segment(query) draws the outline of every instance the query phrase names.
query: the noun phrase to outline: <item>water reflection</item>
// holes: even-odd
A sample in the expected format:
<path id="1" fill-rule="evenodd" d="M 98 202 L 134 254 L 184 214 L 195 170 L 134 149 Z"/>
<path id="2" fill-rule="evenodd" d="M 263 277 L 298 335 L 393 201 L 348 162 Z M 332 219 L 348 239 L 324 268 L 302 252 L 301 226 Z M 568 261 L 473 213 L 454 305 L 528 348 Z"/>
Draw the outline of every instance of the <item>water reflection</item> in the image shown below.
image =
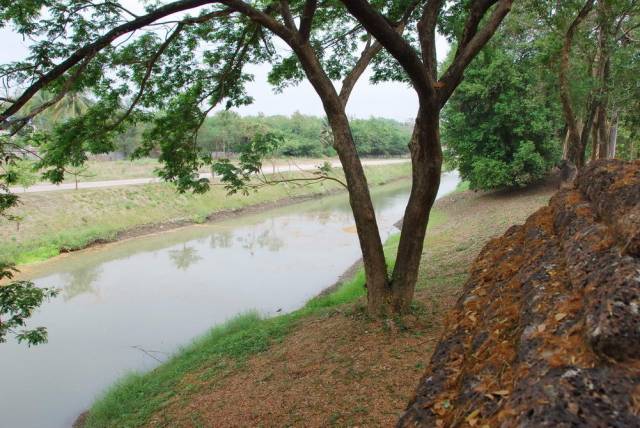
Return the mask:
<path id="1" fill-rule="evenodd" d="M 271 252 L 277 252 L 285 246 L 285 240 L 279 237 L 280 234 L 287 233 L 282 230 L 278 230 L 278 227 L 275 221 L 271 220 L 266 222 L 262 225 L 263 230 L 257 227 L 252 230 L 248 233 L 243 235 L 237 236 L 237 241 L 243 249 L 247 250 L 250 255 L 254 256 L 257 248 L 265 249 Z"/>
<path id="2" fill-rule="evenodd" d="M 65 285 L 62 292 L 63 299 L 67 301 L 83 293 L 88 293 L 97 294 L 97 290 L 91 285 L 99 279 L 101 272 L 101 268 L 98 266 L 89 266 L 74 270 L 65 274 L 66 280 L 64 281 Z"/>
<path id="3" fill-rule="evenodd" d="M 212 234 L 209 239 L 209 247 L 212 249 L 223 248 L 227 248 L 231 247 L 233 240 L 233 233 L 229 230 L 224 230 L 219 232 Z"/>
<path id="4" fill-rule="evenodd" d="M 169 258 L 173 263 L 176 268 L 180 270 L 185 271 L 192 265 L 203 259 L 200 255 L 199 257 L 197 250 L 193 247 L 183 244 L 181 249 L 173 250 L 169 250 L 168 253 Z"/>

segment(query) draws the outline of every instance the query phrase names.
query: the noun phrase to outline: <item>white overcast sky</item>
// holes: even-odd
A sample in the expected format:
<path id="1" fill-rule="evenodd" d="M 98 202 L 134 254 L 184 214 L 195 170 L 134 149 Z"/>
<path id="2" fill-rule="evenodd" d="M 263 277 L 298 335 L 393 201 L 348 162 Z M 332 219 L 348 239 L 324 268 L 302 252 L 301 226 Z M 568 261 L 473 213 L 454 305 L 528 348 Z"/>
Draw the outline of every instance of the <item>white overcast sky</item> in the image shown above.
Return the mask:
<path id="1" fill-rule="evenodd" d="M 247 91 L 254 99 L 254 103 L 236 110 L 243 115 L 254 115 L 261 113 L 268 115 L 282 114 L 289 115 L 297 111 L 304 114 L 320 116 L 325 116 L 320 100 L 309 83 L 305 81 L 295 87 L 286 88 L 282 93 L 275 93 L 266 80 L 270 65 L 251 66 L 246 70 L 254 75 L 254 81 L 247 85 Z M 384 83 L 373 85 L 368 80 L 368 73 L 364 74 L 358 82 L 351 96 L 346 110 L 351 117 L 366 118 L 373 116 L 392 118 L 403 121 L 411 119 L 415 116 L 417 108 L 417 101 L 414 91 L 405 84 L 401 83 Z M 20 36 L 8 28 L 1 28 L 0 33 L 0 63 L 6 63 L 24 58 L 27 53 L 27 45 Z M 444 37 L 438 37 L 437 41 L 438 55 L 438 60 L 442 61 L 446 56 L 449 46 Z M 120 1 L 132 10 L 141 10 L 141 0 L 122 0 Z"/>

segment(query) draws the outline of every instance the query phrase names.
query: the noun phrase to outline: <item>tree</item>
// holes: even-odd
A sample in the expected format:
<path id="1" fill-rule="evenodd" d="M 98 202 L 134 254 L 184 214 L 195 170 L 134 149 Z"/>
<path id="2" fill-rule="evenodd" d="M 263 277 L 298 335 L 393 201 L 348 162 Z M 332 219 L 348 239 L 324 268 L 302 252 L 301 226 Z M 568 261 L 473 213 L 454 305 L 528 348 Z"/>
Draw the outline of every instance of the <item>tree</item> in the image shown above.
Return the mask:
<path id="1" fill-rule="evenodd" d="M 15 336 L 18 342 L 26 342 L 29 346 L 45 343 L 47 340 L 47 330 L 43 327 L 39 327 L 32 329 L 22 329 L 26 324 L 26 320 L 32 315 L 33 311 L 39 307 L 44 301 L 57 295 L 58 291 L 53 289 L 39 288 L 29 281 L 13 281 L 8 284 L 0 286 L 0 343 L 4 343 L 7 339 L 7 335 L 12 334 Z M 0 263 L 0 280 L 7 279 L 11 280 L 15 271 L 12 266 Z"/>
<path id="2" fill-rule="evenodd" d="M 38 327 L 34 329 L 24 329 L 27 320 L 31 315 L 44 301 L 57 295 L 58 290 L 47 288 L 38 288 L 30 281 L 13 281 L 14 275 L 17 271 L 14 266 L 0 260 L 0 281 L 10 281 L 5 285 L 0 284 L 0 343 L 6 342 L 8 334 L 14 335 L 19 342 L 26 342 L 29 346 L 44 343 L 47 339 L 47 330 L 43 327 Z M 6 144 L 0 144 L 0 215 L 10 220 L 18 221 L 20 219 L 7 211 L 18 204 L 17 196 L 9 192 L 9 186 L 15 183 L 17 179 L 16 174 L 10 171 L 20 159 L 14 151 L 9 151 Z M 0 143 L 4 142 L 6 137 L 0 135 Z"/>
<path id="3" fill-rule="evenodd" d="M 66 96 L 51 105 L 35 117 L 32 122 L 35 128 L 49 130 L 53 128 L 55 124 L 70 118 L 81 116 L 88 110 L 92 102 L 85 94 L 77 92 L 69 92 Z M 39 106 L 48 104 L 55 96 L 45 91 L 36 94 L 24 107 L 22 111 L 27 112 Z"/>
<path id="4" fill-rule="evenodd" d="M 25 190 L 38 182 L 38 175 L 34 168 L 34 163 L 31 161 L 23 159 L 24 160 L 18 160 L 8 167 L 7 173 L 13 175 L 12 181 L 16 184 L 24 188 Z"/>
<path id="5" fill-rule="evenodd" d="M 611 66 L 617 55 L 628 56 L 627 49 L 637 41 L 630 34 L 640 26 L 638 19 L 640 11 L 640 3 L 636 0 L 586 0 L 570 22 L 564 35 L 559 73 L 560 91 L 563 111 L 567 125 L 567 140 L 566 157 L 579 168 L 585 164 L 589 139 L 592 135 L 592 158 L 605 158 L 614 156 L 620 110 L 624 103 L 625 91 L 615 91 L 614 86 L 625 87 L 625 79 L 637 80 L 636 75 L 628 72 L 627 67 L 616 67 L 617 72 L 612 73 Z M 589 40 L 590 53 L 582 60 L 582 76 L 576 78 L 576 67 L 571 67 L 572 48 L 583 24 L 589 24 L 582 37 Z M 586 95 L 585 107 L 581 109 L 575 108 L 579 103 L 575 86 L 572 82 L 587 82 L 581 89 Z M 590 17 L 595 10 L 595 18 Z M 580 110 L 582 110 L 582 120 L 580 120 Z M 621 97 L 617 101 L 615 95 Z"/>
<path id="6" fill-rule="evenodd" d="M 251 78 L 242 72 L 244 64 L 271 61 L 270 82 L 280 88 L 306 78 L 321 98 L 333 138 L 333 145 L 342 164 L 363 256 L 370 314 L 407 312 L 413 295 L 429 213 L 439 186 L 441 160 L 438 123 L 440 110 L 460 82 L 464 70 L 496 30 L 511 6 L 511 0 L 480 0 L 455 2 L 445 8 L 443 1 L 395 1 L 370 4 L 364 0 L 343 2 L 349 14 L 336 2 L 299 1 L 247 2 L 240 0 L 179 0 L 160 6 L 150 6 L 143 15 L 137 15 L 115 3 L 34 0 L 27 3 L 8 2 L 0 19 L 11 22 L 19 31 L 36 39 L 30 59 L 3 67 L 2 72 L 14 87 L 17 82 L 28 82 L 27 87 L 11 98 L 9 105 L 0 116 L 0 126 L 15 131 L 29 121 L 33 114 L 17 115 L 21 108 L 39 91 L 46 88 L 62 98 L 69 91 L 92 90 L 98 101 L 83 116 L 69 120 L 54 129 L 50 142 L 43 146 L 45 176 L 55 182 L 62 181 L 65 165 L 78 166 L 86 159 L 86 151 L 103 152 L 113 148 L 113 137 L 129 125 L 145 121 L 150 124 L 141 153 L 160 146 L 161 176 L 184 190 L 206 191 L 209 183 L 197 177 L 199 167 L 213 164 L 210 154 L 197 150 L 198 131 L 209 111 L 224 101 L 227 108 L 251 102 L 244 92 L 244 83 Z M 405 215 L 396 269 L 389 275 L 373 206 L 345 108 L 356 81 L 383 47 L 402 65 L 405 74 L 392 73 L 393 77 L 410 80 L 418 95 L 420 106 L 411 143 L 413 187 Z M 436 81 L 435 32 L 439 17 L 450 34 L 458 39 L 458 51 L 449 69 Z M 247 162 L 234 169 L 223 164 L 231 186 L 242 187 L 244 179 L 259 165 L 259 158 L 246 155 Z M 280 56 L 272 40 L 278 37 L 293 53 Z M 414 18 L 419 19 L 417 30 L 422 59 L 409 41 L 416 31 Z M 157 34 L 162 23 L 167 27 L 163 38 Z M 197 14 L 175 18 L 175 14 L 190 11 Z M 406 28 L 412 29 L 409 38 L 401 36 Z M 332 82 L 336 80 L 343 80 L 339 91 Z M 149 109 L 161 112 L 151 115 Z"/>
<path id="7" fill-rule="evenodd" d="M 429 216 L 439 187 L 442 164 L 442 153 L 439 124 L 440 112 L 462 80 L 464 71 L 482 48 L 492 37 L 511 8 L 512 0 L 480 0 L 468 2 L 456 2 L 445 7 L 445 2 L 440 0 L 425 2 L 417 26 L 417 40 L 419 44 L 419 53 L 410 42 L 397 33 L 382 14 L 366 0 L 342 0 L 346 7 L 385 48 L 388 53 L 399 63 L 417 94 L 419 105 L 410 147 L 412 166 L 412 188 L 403 221 L 396 263 L 391 279 L 375 290 L 368 289 L 370 311 L 379 308 L 390 308 L 395 312 L 404 312 L 408 309 L 413 297 Z M 450 64 L 440 75 L 436 58 L 436 29 L 440 21 L 440 30 L 456 42 L 456 52 Z"/>
<path id="8" fill-rule="evenodd" d="M 545 176 L 559 159 L 558 133 L 563 124 L 555 89 L 545 82 L 547 48 L 542 37 L 537 37 L 533 43 L 531 37 L 535 27 L 528 12 L 521 9 L 510 14 L 500 35 L 494 38 L 467 70 L 464 80 L 443 111 L 443 138 L 445 146 L 445 158 L 452 167 L 458 169 L 462 178 L 470 182 L 470 188 L 486 190 L 509 187 L 523 187 Z"/>

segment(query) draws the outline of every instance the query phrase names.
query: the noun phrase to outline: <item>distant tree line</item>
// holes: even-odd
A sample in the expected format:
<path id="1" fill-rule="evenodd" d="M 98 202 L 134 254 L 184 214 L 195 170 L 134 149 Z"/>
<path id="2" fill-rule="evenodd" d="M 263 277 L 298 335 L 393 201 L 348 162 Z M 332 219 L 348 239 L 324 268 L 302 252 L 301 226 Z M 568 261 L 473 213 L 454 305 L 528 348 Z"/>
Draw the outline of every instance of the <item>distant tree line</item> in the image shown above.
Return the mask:
<path id="1" fill-rule="evenodd" d="M 219 157 L 238 153 L 258 134 L 272 133 L 283 137 L 275 155 L 295 157 L 312 157 L 335 156 L 336 152 L 332 146 L 333 139 L 330 128 L 325 118 L 295 113 L 290 116 L 281 115 L 269 116 L 261 115 L 244 117 L 231 110 L 223 110 L 207 117 L 199 131 L 197 141 L 200 149 L 214 154 Z M 368 119 L 352 119 L 351 126 L 358 153 L 363 156 L 397 156 L 407 154 L 413 124 L 389 119 L 372 117 Z M 32 129 L 49 131 L 59 122 L 81 115 L 93 104 L 90 97 L 76 95 L 72 97 L 66 97 L 54 106 L 35 118 L 32 124 Z M 115 150 L 129 157 L 139 147 L 145 130 L 145 126 L 134 126 L 129 128 L 115 140 Z"/>
<path id="2" fill-rule="evenodd" d="M 274 116 L 242 116 L 232 111 L 222 111 L 207 118 L 198 135 L 198 144 L 202 149 L 220 154 L 239 151 L 258 134 L 272 133 L 282 136 L 282 141 L 277 150 L 276 155 L 284 156 L 307 157 L 336 156 L 336 152 L 332 146 L 333 138 L 326 119 L 314 116 L 303 115 L 297 112 L 289 116 L 278 115 Z M 394 156 L 406 154 L 411 135 L 412 124 L 404 124 L 391 119 L 377 118 L 352 119 L 351 127 L 358 153 L 363 156 Z"/>

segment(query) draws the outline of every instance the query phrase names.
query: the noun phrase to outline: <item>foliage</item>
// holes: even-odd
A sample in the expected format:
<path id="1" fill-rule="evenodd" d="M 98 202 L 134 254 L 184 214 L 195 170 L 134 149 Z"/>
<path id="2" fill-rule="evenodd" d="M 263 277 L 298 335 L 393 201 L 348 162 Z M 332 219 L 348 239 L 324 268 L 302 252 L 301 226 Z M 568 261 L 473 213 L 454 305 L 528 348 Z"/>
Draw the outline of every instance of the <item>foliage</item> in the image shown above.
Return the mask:
<path id="1" fill-rule="evenodd" d="M 308 157 L 335 156 L 331 139 L 326 138 L 329 130 L 325 120 L 317 117 L 304 115 L 297 112 L 289 116 L 256 116 L 242 117 L 232 111 L 223 111 L 206 119 L 198 135 L 198 144 L 201 149 L 214 153 L 218 156 L 225 156 L 231 152 L 240 153 L 245 145 L 249 144 L 255 135 L 271 133 L 280 135 L 282 140 L 273 154 L 279 156 Z M 351 126 L 358 153 L 364 156 L 387 156 L 402 155 L 408 152 L 408 144 L 411 134 L 411 127 L 391 119 L 370 118 L 368 119 L 351 119 Z"/>
<path id="2" fill-rule="evenodd" d="M 27 116 L 47 102 L 62 97 L 50 110 L 65 104 L 65 114 L 49 114 L 60 119 L 53 127 L 46 120 L 50 140 L 41 146 L 42 160 L 38 166 L 46 169 L 45 177 L 55 183 L 64 180 L 65 166 L 78 167 L 87 160 L 87 153 L 105 153 L 117 149 L 122 136 L 132 129 L 141 130 L 143 142 L 136 155 L 158 153 L 162 166 L 160 177 L 177 184 L 180 189 L 206 190 L 206 185 L 198 178 L 197 171 L 204 166 L 211 166 L 211 151 L 226 152 L 251 139 L 255 133 L 274 132 L 268 129 L 245 129 L 229 126 L 229 114 L 223 127 L 214 123 L 207 131 L 208 113 L 219 106 L 226 110 L 252 102 L 244 87 L 253 77 L 243 71 L 245 65 L 269 62 L 272 67 L 269 80 L 277 89 L 299 82 L 303 75 L 297 58 L 288 51 L 275 48 L 273 32 L 251 20 L 247 15 L 217 2 L 200 7 L 194 2 L 174 2 L 164 5 L 148 4 L 145 13 L 157 16 L 136 28 L 123 31 L 126 36 L 122 43 L 110 41 L 87 54 L 64 74 L 46 85 L 46 93 L 12 117 L 12 130 L 30 122 Z M 82 3 L 72 0 L 52 2 L 38 0 L 31 2 L 2 2 L 0 22 L 31 39 L 31 55 L 23 61 L 3 65 L 0 70 L 14 89 L 38 76 L 44 75 L 75 52 L 103 37 L 106 32 L 135 20 L 136 16 L 117 2 Z M 359 48 L 366 33 L 337 1 L 327 7 L 317 8 L 309 41 L 319 60 L 331 79 L 342 79 L 357 61 Z M 317 137 L 292 132 L 281 147 L 281 154 L 304 156 L 332 154 L 330 149 L 318 145 Z M 276 19 L 282 18 L 279 8 L 257 2 L 246 2 L 247 6 Z M 162 23 L 169 10 L 184 11 L 179 22 Z M 301 15 L 305 2 L 294 1 L 288 4 L 294 17 Z M 400 1 L 388 15 L 396 20 L 406 5 Z M 123 150 L 130 153 L 130 139 L 125 136 Z"/>
<path id="3" fill-rule="evenodd" d="M 271 133 L 255 135 L 251 142 L 242 147 L 240 156 L 237 164 L 232 163 L 227 159 L 223 159 L 219 160 L 213 164 L 213 171 L 220 176 L 220 180 L 231 195 L 239 191 L 248 196 L 252 176 L 260 173 L 262 166 L 262 159 L 274 152 L 282 141 L 282 136 Z"/>
<path id="4" fill-rule="evenodd" d="M 579 164 L 583 163 L 587 146 L 591 146 L 591 158 L 613 154 L 616 140 L 608 138 L 616 128 L 619 135 L 630 135 L 638 131 L 638 123 L 633 121 L 638 112 L 637 103 L 640 87 L 637 83 L 637 76 L 640 71 L 640 61 L 637 32 L 640 27 L 640 3 L 634 0 L 573 0 L 558 2 L 551 0 L 540 1 L 526 0 L 520 9 L 537 28 L 533 42 L 543 47 L 549 60 L 542 64 L 548 70 L 547 75 L 560 77 L 559 81 L 551 83 L 563 97 L 563 111 L 567 125 L 567 139 L 564 150 L 570 160 Z M 566 69 L 560 72 L 563 44 L 568 50 Z M 622 147 L 623 159 L 631 153 Z M 585 10 L 583 17 L 578 11 Z"/>
<path id="5" fill-rule="evenodd" d="M 0 285 L 0 343 L 5 343 L 9 334 L 13 334 L 19 343 L 24 342 L 30 346 L 45 343 L 47 339 L 47 330 L 43 327 L 38 327 L 31 329 L 24 329 L 27 320 L 32 314 L 44 301 L 54 297 L 58 294 L 58 290 L 46 288 L 39 288 L 29 281 L 13 281 L 5 285 Z M 12 279 L 16 270 L 11 264 L 0 263 L 0 280 Z"/>
<path id="6" fill-rule="evenodd" d="M 34 162 L 27 160 L 18 160 L 8 167 L 8 174 L 12 175 L 11 181 L 25 189 L 32 186 L 38 182 L 39 178 L 37 173 L 34 167 Z"/>
<path id="7" fill-rule="evenodd" d="M 358 153 L 362 155 L 379 156 L 395 156 L 407 154 L 409 142 L 411 137 L 412 125 L 406 125 L 390 119 L 376 118 L 371 118 L 366 120 L 360 119 L 351 119 L 351 127 Z"/>
<path id="8" fill-rule="evenodd" d="M 29 346 L 41 344 L 47 341 L 47 331 L 43 326 L 32 329 L 22 329 L 33 312 L 46 300 L 53 297 L 57 294 L 57 290 L 44 288 L 37 288 L 31 281 L 11 281 L 7 284 L 0 284 L 0 343 L 6 342 L 7 335 L 13 334 L 19 342 L 26 342 Z M 7 213 L 8 210 L 18 204 L 17 196 L 9 192 L 9 186 L 15 184 L 27 185 L 32 182 L 33 177 L 23 173 L 26 164 L 27 169 L 31 168 L 30 164 L 20 159 L 15 150 L 9 150 L 14 147 L 20 149 L 5 136 L 0 136 L 0 217 L 4 217 L 10 221 L 18 221 L 19 217 Z M 4 280 L 11 280 L 17 271 L 12 264 L 0 260 L 0 282 Z"/>
<path id="9" fill-rule="evenodd" d="M 557 134 L 561 127 L 559 106 L 543 77 L 543 51 L 534 43 L 507 31 L 492 41 L 479 55 L 467 70 L 463 81 L 443 112 L 443 140 L 445 147 L 445 159 L 450 166 L 458 169 L 463 179 L 469 181 L 471 189 L 492 189 L 508 187 L 523 187 L 543 177 L 559 159 L 559 144 Z"/>
<path id="10" fill-rule="evenodd" d="M 15 170 L 12 170 L 16 162 L 20 160 L 14 149 L 14 143 L 6 136 L 0 135 L 0 217 L 4 217 L 10 220 L 14 218 L 11 215 L 7 214 L 7 211 L 18 204 L 18 198 L 16 195 L 9 192 L 9 187 L 17 182 L 17 174 Z"/>

